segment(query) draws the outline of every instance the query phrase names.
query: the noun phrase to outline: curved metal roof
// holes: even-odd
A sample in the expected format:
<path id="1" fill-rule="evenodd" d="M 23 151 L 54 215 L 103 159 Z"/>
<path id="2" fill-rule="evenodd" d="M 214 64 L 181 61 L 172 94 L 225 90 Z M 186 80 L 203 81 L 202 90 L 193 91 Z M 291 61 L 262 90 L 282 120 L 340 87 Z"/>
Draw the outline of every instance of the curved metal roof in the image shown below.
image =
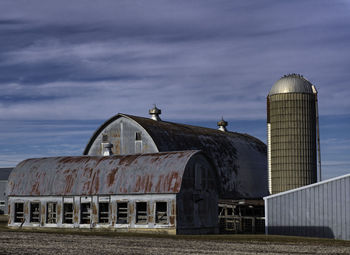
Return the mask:
<path id="1" fill-rule="evenodd" d="M 23 161 L 14 168 L 9 178 L 8 187 L 8 196 L 43 196 L 56 195 L 60 196 L 69 195 L 96 195 L 119 194 L 174 193 L 178 193 L 180 190 L 185 169 L 187 164 L 191 157 L 201 152 L 192 150 L 186 151 L 118 156 L 110 156 L 106 157 L 96 156 L 60 157 L 29 159 Z"/>
<path id="2" fill-rule="evenodd" d="M 286 93 L 304 93 L 313 94 L 312 85 L 309 81 L 302 76 L 297 74 L 288 74 L 290 75 L 286 75 L 276 82 L 271 89 L 269 93 L 269 95 L 279 94 Z"/>
<path id="3" fill-rule="evenodd" d="M 201 150 L 209 156 L 218 170 L 220 177 L 221 193 L 222 197 L 233 198 L 256 198 L 268 195 L 267 182 L 267 155 L 266 145 L 258 139 L 246 134 L 231 132 L 224 132 L 214 129 L 162 121 L 157 121 L 147 118 L 123 114 L 118 114 L 107 121 L 95 132 L 85 149 L 84 154 L 87 155 L 93 143 L 106 127 L 110 125 L 116 120 L 121 117 L 132 119 L 142 127 L 150 136 L 153 140 L 159 151 Z"/>

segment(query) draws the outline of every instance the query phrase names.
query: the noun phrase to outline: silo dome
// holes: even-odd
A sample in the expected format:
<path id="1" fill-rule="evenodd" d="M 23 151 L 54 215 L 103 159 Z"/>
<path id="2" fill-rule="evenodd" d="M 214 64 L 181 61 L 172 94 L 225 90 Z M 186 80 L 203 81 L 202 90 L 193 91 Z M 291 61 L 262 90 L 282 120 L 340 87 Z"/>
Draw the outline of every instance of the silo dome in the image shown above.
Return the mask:
<path id="1" fill-rule="evenodd" d="M 289 74 L 284 76 L 274 84 L 269 93 L 269 95 L 288 93 L 304 93 L 313 94 L 312 85 L 310 82 L 301 75 L 297 74 Z"/>

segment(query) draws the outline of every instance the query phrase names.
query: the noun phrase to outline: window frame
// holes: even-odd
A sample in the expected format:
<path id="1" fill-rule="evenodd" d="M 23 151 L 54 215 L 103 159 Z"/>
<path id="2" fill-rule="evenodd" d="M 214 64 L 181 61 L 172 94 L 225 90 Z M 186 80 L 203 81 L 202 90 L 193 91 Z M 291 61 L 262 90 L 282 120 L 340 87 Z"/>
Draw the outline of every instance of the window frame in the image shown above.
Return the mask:
<path id="1" fill-rule="evenodd" d="M 35 223 L 40 224 L 41 212 L 40 213 L 41 202 L 30 202 L 30 218 L 29 222 L 31 223 Z M 34 213 L 38 215 L 36 216 L 33 215 L 33 211 L 32 209 L 34 204 L 37 205 L 38 205 L 38 211 L 34 211 L 36 212 Z M 33 219 L 34 217 L 37 218 L 37 221 L 34 221 Z"/>
<path id="2" fill-rule="evenodd" d="M 160 225 L 165 225 L 169 224 L 169 220 L 168 209 L 169 209 L 168 205 L 169 205 L 168 201 L 155 201 L 154 206 L 154 218 L 155 224 Z M 162 220 L 164 221 L 159 221 L 157 213 L 158 213 L 157 208 L 157 204 L 162 204 L 160 203 L 165 203 L 166 209 L 165 208 L 165 213 L 166 221 Z"/>
<path id="3" fill-rule="evenodd" d="M 80 224 L 91 224 L 91 202 L 81 202 L 80 205 Z M 87 206 L 87 210 L 85 211 L 83 211 L 83 206 Z M 84 218 L 84 214 L 89 216 L 85 216 Z M 86 223 L 85 221 L 86 219 Z"/>
<path id="4" fill-rule="evenodd" d="M 14 205 L 14 223 L 23 223 L 25 221 L 24 208 L 24 202 L 15 202 Z M 17 205 L 22 205 L 22 212 L 19 214 L 22 214 L 22 216 L 18 216 L 19 212 L 18 213 Z M 18 219 L 20 220 L 17 220 Z"/>
<path id="5" fill-rule="evenodd" d="M 57 224 L 57 202 L 47 202 L 46 207 L 46 223 L 49 224 Z M 55 217 L 51 218 L 55 221 L 53 222 L 49 222 L 50 217 L 49 216 L 50 212 L 49 214 L 49 207 L 50 205 L 54 205 L 54 212 L 52 212 L 50 213 L 55 215 Z"/>
<path id="6" fill-rule="evenodd" d="M 148 224 L 148 208 L 149 204 L 148 201 L 138 201 L 136 202 L 135 203 L 135 224 L 140 225 L 144 225 Z M 145 211 L 142 211 L 138 210 L 138 205 L 141 204 L 145 204 L 146 206 Z M 145 218 L 145 220 L 138 218 L 141 217 Z M 140 216 L 140 212 L 146 212 L 144 213 L 146 214 L 142 213 Z"/>
<path id="7" fill-rule="evenodd" d="M 73 202 L 63 202 L 63 211 L 62 224 L 74 224 L 74 207 Z M 67 204 L 71 205 L 72 209 L 69 213 L 71 213 L 71 219 L 64 214 L 66 213 L 65 206 L 66 204 L 69 205 Z M 71 220 L 71 223 L 65 222 L 68 220 L 66 219 Z"/>
<path id="8" fill-rule="evenodd" d="M 98 223 L 101 224 L 109 224 L 110 214 L 110 203 L 107 201 L 99 201 L 98 204 Z M 106 204 L 107 206 L 107 211 L 102 212 L 103 214 L 107 213 L 107 216 L 102 217 L 101 214 L 101 204 Z M 103 221 L 100 220 L 103 219 Z M 105 221 L 106 220 L 108 221 Z"/>
<path id="9" fill-rule="evenodd" d="M 129 201 L 117 201 L 116 206 L 117 206 L 116 211 L 116 224 L 129 224 Z M 120 220 L 121 216 L 120 218 L 121 211 L 120 213 L 120 204 L 126 204 L 126 212 L 123 212 L 121 213 L 124 214 L 126 213 L 126 217 L 122 217 L 126 219 L 125 222 Z M 125 209 L 125 207 L 122 208 Z"/>

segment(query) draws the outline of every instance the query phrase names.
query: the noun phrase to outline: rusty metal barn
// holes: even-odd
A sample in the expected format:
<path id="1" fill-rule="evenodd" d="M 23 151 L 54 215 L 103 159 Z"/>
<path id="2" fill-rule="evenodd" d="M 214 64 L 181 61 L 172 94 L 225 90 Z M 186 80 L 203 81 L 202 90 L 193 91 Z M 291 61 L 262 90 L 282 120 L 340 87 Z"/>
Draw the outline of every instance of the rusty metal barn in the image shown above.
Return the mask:
<path id="1" fill-rule="evenodd" d="M 162 121 L 159 116 L 161 111 L 156 108 L 150 110 L 151 119 L 123 114 L 117 114 L 99 127 L 89 141 L 84 151 L 84 156 L 29 159 L 22 162 L 15 168 L 10 176 L 8 188 L 9 204 L 9 226 L 39 227 L 90 228 L 105 228 L 123 231 L 158 231 L 176 234 L 200 234 L 220 232 L 249 233 L 259 232 L 259 227 L 263 218 L 261 214 L 262 198 L 268 194 L 266 145 L 258 139 L 246 134 L 228 132 L 225 128 L 227 124 L 224 120 L 218 121 L 219 130 Z M 229 225 L 232 219 L 239 220 L 242 224 Z"/>

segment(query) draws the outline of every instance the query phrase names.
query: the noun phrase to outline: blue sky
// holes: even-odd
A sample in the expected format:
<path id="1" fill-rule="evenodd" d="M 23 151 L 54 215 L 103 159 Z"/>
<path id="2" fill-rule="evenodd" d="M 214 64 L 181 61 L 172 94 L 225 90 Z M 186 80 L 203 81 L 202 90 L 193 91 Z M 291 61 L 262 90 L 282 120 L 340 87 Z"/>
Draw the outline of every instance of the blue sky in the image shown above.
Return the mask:
<path id="1" fill-rule="evenodd" d="M 329 178 L 350 172 L 350 88 L 350 1 L 278 1 L 269 0 L 249 1 L 36 1 L 10 1 L 2 0 L 0 7 L 0 167 L 14 166 L 24 158 L 61 155 L 80 155 L 93 132 L 102 122 L 118 112 L 146 116 L 149 108 L 155 103 L 163 110 L 162 119 L 171 121 L 213 127 L 222 116 L 229 121 L 229 130 L 252 134 L 266 142 L 266 97 L 273 84 L 282 76 L 289 73 L 301 73 L 316 86 L 319 92 L 319 104 L 321 131 L 321 145 L 324 177 Z"/>

